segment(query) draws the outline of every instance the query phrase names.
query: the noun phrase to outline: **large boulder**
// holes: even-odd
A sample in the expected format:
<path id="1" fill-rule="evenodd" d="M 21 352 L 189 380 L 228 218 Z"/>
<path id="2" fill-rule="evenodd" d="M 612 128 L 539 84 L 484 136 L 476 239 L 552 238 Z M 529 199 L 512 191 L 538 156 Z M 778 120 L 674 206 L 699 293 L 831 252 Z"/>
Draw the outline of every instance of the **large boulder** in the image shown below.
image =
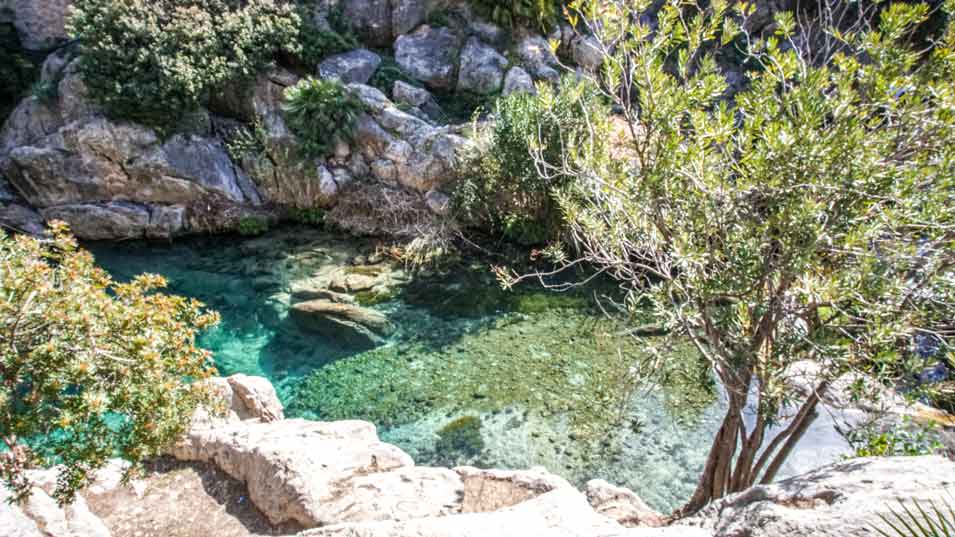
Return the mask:
<path id="1" fill-rule="evenodd" d="M 272 384 L 267 378 L 239 374 L 235 374 L 225 379 L 234 397 L 242 406 L 235 404 L 230 396 L 231 408 L 236 411 L 240 419 L 259 419 L 265 422 L 270 422 L 284 419 L 284 409 Z"/>
<path id="2" fill-rule="evenodd" d="M 449 90 L 454 89 L 455 77 L 461 44 L 458 35 L 448 28 L 434 28 L 424 24 L 412 33 L 399 36 L 394 45 L 396 61 L 407 74 L 434 89 Z"/>
<path id="3" fill-rule="evenodd" d="M 320 78 L 338 80 L 344 83 L 356 83 L 365 84 L 370 80 L 381 63 L 381 57 L 373 52 L 365 49 L 354 50 L 330 56 L 319 64 L 318 70 Z"/>
<path id="4" fill-rule="evenodd" d="M 867 537 L 875 534 L 873 527 L 888 529 L 881 517 L 892 509 L 899 510 L 898 500 L 906 502 L 937 500 L 946 498 L 955 480 L 955 463 L 938 456 L 857 459 L 831 465 L 775 484 L 758 486 L 716 502 L 686 522 L 713 531 L 716 537 L 803 537 Z"/>
<path id="5" fill-rule="evenodd" d="M 429 2 L 426 0 L 392 0 L 393 11 L 392 18 L 392 28 L 395 35 L 398 36 L 408 33 L 425 21 L 428 15 L 429 9 Z"/>
<path id="6" fill-rule="evenodd" d="M 375 474 L 414 466 L 410 457 L 394 446 L 380 442 L 371 423 L 355 421 L 326 423 L 301 420 L 283 420 L 269 423 L 247 421 L 212 427 L 193 427 L 184 439 L 171 450 L 178 459 L 213 463 L 226 473 L 248 485 L 250 498 L 274 525 L 295 521 L 306 528 L 332 523 L 344 511 L 343 503 L 339 502 L 353 486 L 350 480 Z M 372 510 L 377 507 L 372 505 L 365 508 Z"/>
<path id="7" fill-rule="evenodd" d="M 56 220 L 63 221 L 70 225 L 71 231 L 78 236 L 90 240 L 125 239 L 144 238 L 150 223 L 150 212 L 145 206 L 123 202 L 111 202 L 104 204 L 81 204 L 59 205 L 43 209 L 39 212 L 47 221 Z"/>
<path id="8" fill-rule="evenodd" d="M 290 312 L 291 318 L 303 329 L 316 332 L 350 347 L 369 348 L 379 345 L 393 330 L 393 326 L 385 315 L 375 310 L 345 303 L 341 303 L 323 299 L 316 299 L 292 305 Z"/>
<path id="9" fill-rule="evenodd" d="M 483 43 L 477 37 L 472 37 L 465 45 L 461 53 L 459 75 L 457 89 L 483 94 L 493 94 L 501 89 L 504 76 L 504 70 L 508 63 L 507 59 L 490 46 Z"/>

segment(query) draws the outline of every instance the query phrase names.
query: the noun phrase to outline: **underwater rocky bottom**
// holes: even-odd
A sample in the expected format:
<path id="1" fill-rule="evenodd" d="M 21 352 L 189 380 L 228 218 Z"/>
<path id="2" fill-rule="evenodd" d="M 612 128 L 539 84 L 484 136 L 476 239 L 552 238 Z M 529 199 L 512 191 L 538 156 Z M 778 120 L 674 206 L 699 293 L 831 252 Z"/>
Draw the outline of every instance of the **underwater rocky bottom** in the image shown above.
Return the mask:
<path id="1" fill-rule="evenodd" d="M 199 344 L 213 351 L 219 373 L 262 375 L 274 382 L 289 416 L 323 420 L 364 419 L 376 424 L 383 439 L 402 447 L 421 465 L 469 465 L 506 468 L 545 467 L 577 484 L 597 477 L 634 490 L 654 508 L 667 512 L 689 497 L 724 408 L 722 393 L 689 346 L 668 346 L 656 338 L 635 339 L 620 336 L 621 327 L 611 322 L 592 302 L 592 289 L 575 294 L 555 293 L 530 285 L 507 293 L 497 285 L 488 265 L 463 263 L 447 273 L 409 276 L 373 243 L 308 228 L 284 228 L 256 238 L 204 237 L 168 243 L 96 243 L 86 245 L 113 276 L 124 281 L 141 272 L 159 273 L 169 279 L 169 291 L 199 299 L 222 314 L 222 324 L 201 336 Z M 385 317 L 392 328 L 377 346 L 357 346 L 339 330 L 316 332 L 289 316 L 297 302 L 328 296 Z M 826 419 L 816 422 L 783 472 L 792 475 L 838 458 L 848 448 Z M 642 372 L 653 370 L 653 383 Z"/>

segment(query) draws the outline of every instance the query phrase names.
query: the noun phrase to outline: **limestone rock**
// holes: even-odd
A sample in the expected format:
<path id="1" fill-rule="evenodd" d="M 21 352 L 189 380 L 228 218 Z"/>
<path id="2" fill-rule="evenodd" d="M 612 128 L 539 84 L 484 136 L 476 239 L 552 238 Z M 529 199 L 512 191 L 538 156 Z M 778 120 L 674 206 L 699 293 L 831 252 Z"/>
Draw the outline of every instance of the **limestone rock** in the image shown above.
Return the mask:
<path id="1" fill-rule="evenodd" d="M 460 475 L 464 485 L 464 495 L 462 503 L 462 512 L 469 513 L 490 512 L 513 506 L 557 489 L 567 489 L 576 491 L 567 481 L 560 477 L 542 470 L 512 470 L 480 469 L 472 467 L 459 467 L 454 470 Z"/>
<path id="2" fill-rule="evenodd" d="M 240 400 L 247 411 L 248 416 L 267 422 L 275 421 L 284 419 L 284 409 L 273 386 L 267 378 L 251 376 L 241 374 L 231 375 L 226 379 L 236 397 Z"/>
<path id="3" fill-rule="evenodd" d="M 380 442 L 371 423 L 356 421 L 326 423 L 301 420 L 282 420 L 268 423 L 248 421 L 210 428 L 194 427 L 183 440 L 173 448 L 172 454 L 179 459 L 214 463 L 225 472 L 248 485 L 250 498 L 274 525 L 294 521 L 306 528 L 333 523 L 330 517 L 341 515 L 343 496 L 349 489 L 349 479 L 414 466 L 409 456 L 394 446 Z M 325 506 L 330 503 L 338 508 L 325 511 Z"/>
<path id="4" fill-rule="evenodd" d="M 0 535 L 8 537 L 44 537 L 34 520 L 24 513 L 20 506 L 9 503 L 11 495 L 5 487 L 0 486 Z"/>
<path id="5" fill-rule="evenodd" d="M 395 82 L 392 92 L 395 101 L 401 104 L 405 104 L 409 106 L 418 107 L 422 107 L 433 100 L 432 95 L 425 89 L 416 87 L 403 81 L 399 80 Z"/>
<path id="6" fill-rule="evenodd" d="M 303 532 L 300 537 L 531 537 L 623 537 L 625 530 L 615 522 L 593 511 L 579 492 L 569 487 L 562 487 L 512 507 L 489 513 L 476 513 L 439 517 L 418 518 L 406 521 L 373 522 L 337 524 Z"/>
<path id="7" fill-rule="evenodd" d="M 431 88 L 446 90 L 452 89 L 454 85 L 456 66 L 460 50 L 460 41 L 457 35 L 448 28 L 433 28 L 424 24 L 412 33 L 399 36 L 394 45 L 396 61 L 404 71 L 414 78 L 423 82 Z"/>
<path id="8" fill-rule="evenodd" d="M 338 303 L 326 300 L 318 299 L 293 305 L 289 316 L 303 329 L 317 332 L 347 346 L 361 348 L 370 348 L 381 344 L 386 336 L 393 332 L 393 326 L 385 315 L 377 311 L 350 304 Z"/>
<path id="9" fill-rule="evenodd" d="M 381 57 L 373 52 L 366 49 L 357 49 L 328 57 L 319 64 L 318 70 L 320 78 L 338 80 L 346 84 L 353 83 L 365 84 L 370 80 L 381 63 Z"/>
<path id="10" fill-rule="evenodd" d="M 593 508 L 599 513 L 608 516 L 623 525 L 629 527 L 647 526 L 652 527 L 662 526 L 665 522 L 663 516 L 651 508 L 631 490 L 613 485 L 604 480 L 596 479 L 586 483 L 584 492 Z"/>
<path id="11" fill-rule="evenodd" d="M 515 66 L 508 71 L 505 77 L 502 95 L 506 96 L 516 92 L 523 92 L 533 94 L 537 92 L 533 79 L 523 68 Z"/>
<path id="12" fill-rule="evenodd" d="M 448 216 L 451 211 L 451 200 L 449 196 L 441 192 L 434 190 L 427 192 L 425 197 L 425 201 L 429 209 L 435 214 L 441 216 Z"/>
<path id="13" fill-rule="evenodd" d="M 461 53 L 459 75 L 457 89 L 475 92 L 481 94 L 489 94 L 497 92 L 501 89 L 504 74 L 504 70 L 508 63 L 507 59 L 491 47 L 483 43 L 477 37 L 472 37 L 465 45 Z"/>
<path id="14" fill-rule="evenodd" d="M 940 456 L 857 459 L 835 464 L 770 485 L 758 486 L 716 502 L 685 523 L 712 530 L 717 537 L 775 537 L 779 536 L 806 537 L 860 537 L 874 535 L 873 526 L 887 529 L 879 516 L 898 506 L 898 500 L 911 501 L 945 498 L 955 481 L 955 464 Z"/>
<path id="15" fill-rule="evenodd" d="M 539 35 L 529 35 L 518 44 L 517 53 L 526 71 L 537 80 L 545 80 L 553 82 L 559 79 L 558 64 L 557 60 L 553 53 L 547 40 Z"/>

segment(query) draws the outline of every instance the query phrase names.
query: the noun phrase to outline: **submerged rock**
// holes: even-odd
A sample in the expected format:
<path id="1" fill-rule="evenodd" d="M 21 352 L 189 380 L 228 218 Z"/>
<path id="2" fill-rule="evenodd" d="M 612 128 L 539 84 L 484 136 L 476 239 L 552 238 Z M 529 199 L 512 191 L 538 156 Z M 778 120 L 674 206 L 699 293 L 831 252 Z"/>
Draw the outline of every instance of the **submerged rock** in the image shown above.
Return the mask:
<path id="1" fill-rule="evenodd" d="M 368 348 L 381 344 L 394 328 L 386 316 L 378 311 L 351 304 L 335 302 L 323 299 L 317 299 L 292 305 L 289 316 L 303 329 L 316 332 L 351 347 Z"/>

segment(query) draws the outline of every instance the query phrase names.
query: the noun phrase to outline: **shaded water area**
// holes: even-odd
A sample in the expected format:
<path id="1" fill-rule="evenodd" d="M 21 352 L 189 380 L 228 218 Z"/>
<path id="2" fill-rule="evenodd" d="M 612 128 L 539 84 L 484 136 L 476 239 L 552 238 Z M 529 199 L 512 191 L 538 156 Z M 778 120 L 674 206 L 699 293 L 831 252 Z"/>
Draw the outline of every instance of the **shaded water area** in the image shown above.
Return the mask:
<path id="1" fill-rule="evenodd" d="M 722 394 L 688 346 L 665 347 L 657 338 L 636 339 L 619 336 L 622 327 L 613 323 L 592 303 L 592 291 L 560 295 L 529 284 L 510 293 L 501 290 L 484 262 L 463 263 L 448 273 L 412 276 L 377 253 L 375 242 L 343 237 L 308 228 L 285 228 L 254 239 L 207 237 L 167 243 L 87 244 L 101 265 L 122 281 L 146 271 L 166 276 L 171 292 L 197 298 L 222 314 L 222 324 L 200 338 L 200 344 L 213 351 L 220 374 L 242 373 L 265 376 L 275 384 L 289 416 L 323 420 L 364 419 L 376 423 L 382 438 L 403 448 L 421 465 L 470 465 L 507 468 L 545 467 L 579 485 L 596 477 L 633 489 L 652 506 L 666 512 L 689 497 L 724 408 Z M 360 304 L 386 314 L 397 330 L 371 351 L 347 346 L 341 337 L 316 333 L 293 321 L 288 312 L 293 303 L 328 288 L 352 295 Z M 827 423 L 816 426 L 797 453 L 789 474 L 831 460 L 843 448 Z M 657 383 L 648 383 L 641 372 L 652 357 Z"/>

